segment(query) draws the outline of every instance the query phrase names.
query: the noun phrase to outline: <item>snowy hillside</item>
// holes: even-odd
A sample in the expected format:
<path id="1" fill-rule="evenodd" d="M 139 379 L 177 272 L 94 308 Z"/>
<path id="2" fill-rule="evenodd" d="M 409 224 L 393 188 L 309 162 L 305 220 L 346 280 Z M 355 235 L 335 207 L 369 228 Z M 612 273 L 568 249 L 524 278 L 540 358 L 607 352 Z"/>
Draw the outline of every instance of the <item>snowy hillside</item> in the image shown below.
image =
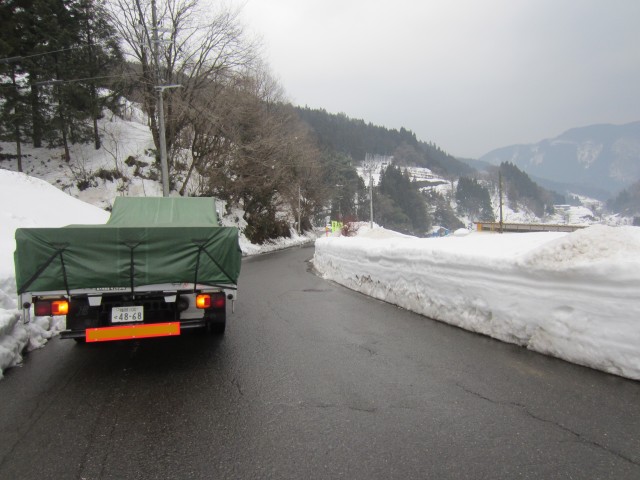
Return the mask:
<path id="1" fill-rule="evenodd" d="M 154 158 L 150 154 L 154 147 L 150 131 L 146 124 L 144 116 L 134 105 L 127 105 L 127 120 L 105 111 L 106 117 L 99 122 L 103 147 L 96 151 L 91 144 L 71 146 L 71 161 L 67 164 L 63 159 L 62 149 L 34 148 L 28 144 L 22 146 L 23 162 L 23 171 L 27 174 L 44 180 L 72 196 L 101 208 L 111 207 L 114 198 L 119 195 L 138 196 L 161 196 L 162 192 L 160 183 L 154 179 L 153 168 Z M 0 141 L 0 147 L 4 155 L 15 155 L 15 144 Z M 0 168 L 16 171 L 18 162 L 14 159 L 0 161 Z"/>
<path id="2" fill-rule="evenodd" d="M 356 168 L 358 174 L 363 180 L 365 185 L 369 186 L 370 176 L 373 180 L 374 187 L 378 185 L 380 181 L 380 175 L 383 170 L 393 163 L 393 157 L 389 156 L 373 156 L 371 160 L 363 162 L 362 165 Z M 444 184 L 448 184 L 448 181 L 433 173 L 430 169 L 422 167 L 414 167 L 410 166 L 402 169 L 407 171 L 412 181 L 425 182 L 430 182 L 435 185 Z"/>
<path id="3" fill-rule="evenodd" d="M 510 207 L 507 199 L 502 200 L 503 221 L 509 223 L 527 223 L 582 225 L 603 224 L 613 226 L 630 225 L 633 219 L 604 213 L 604 203 L 599 200 L 570 192 L 574 196 L 582 202 L 583 206 L 567 205 L 558 205 L 554 214 L 539 217 L 525 207 L 515 210 Z M 411 167 L 402 167 L 403 171 L 407 171 L 412 181 L 429 183 L 429 186 L 421 187 L 420 191 L 434 191 L 446 198 L 451 198 L 452 207 L 455 211 L 455 194 L 458 183 L 457 179 L 452 181 L 435 174 L 429 168 Z M 375 186 L 379 185 L 381 172 L 393 163 L 393 157 L 385 156 L 374 156 L 368 162 L 357 168 L 358 175 L 363 179 L 365 185 L 369 186 L 370 172 Z M 487 183 L 483 182 L 489 188 L 494 215 L 496 219 L 500 219 L 500 198 L 498 190 Z M 460 220 L 466 225 L 472 225 L 473 221 L 461 215 Z"/>
<path id="4" fill-rule="evenodd" d="M 96 151 L 92 144 L 71 145 L 71 161 L 67 164 L 63 159 L 62 148 L 34 148 L 29 145 L 22 145 L 23 171 L 30 176 L 42 179 L 73 197 L 103 209 L 110 210 L 116 196 L 163 196 L 159 170 L 155 165 L 154 142 L 145 115 L 136 104 L 125 101 L 122 106 L 123 118 L 107 110 L 99 123 L 102 142 L 102 148 Z M 220 202 L 218 209 L 223 226 L 237 226 L 240 230 L 240 244 L 245 254 L 255 254 L 279 248 L 285 245 L 309 242 L 309 237 L 300 237 L 292 230 L 290 239 L 278 239 L 266 245 L 252 245 L 243 234 L 246 223 L 243 218 L 244 213 L 236 208 L 227 213 L 224 202 Z M 3 155 L 0 168 L 17 172 L 17 165 L 15 144 L 0 141 L 0 150 Z M 197 182 L 197 175 L 193 174 L 192 183 Z"/>

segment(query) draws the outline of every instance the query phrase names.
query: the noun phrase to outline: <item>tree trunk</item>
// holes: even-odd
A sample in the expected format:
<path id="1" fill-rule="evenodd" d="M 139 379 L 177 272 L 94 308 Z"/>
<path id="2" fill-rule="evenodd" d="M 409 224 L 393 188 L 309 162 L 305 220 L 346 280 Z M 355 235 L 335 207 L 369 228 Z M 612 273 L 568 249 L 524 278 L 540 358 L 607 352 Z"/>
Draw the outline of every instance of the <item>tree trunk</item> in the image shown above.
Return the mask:
<path id="1" fill-rule="evenodd" d="M 39 96 L 39 89 L 37 85 L 35 85 L 35 78 L 30 77 L 31 89 L 31 103 L 32 125 L 32 134 L 33 146 L 36 148 L 41 148 L 42 146 L 43 128 L 42 113 L 40 109 L 41 108 Z"/>
<path id="2" fill-rule="evenodd" d="M 67 128 L 65 119 L 63 109 L 62 97 L 60 95 L 59 113 L 60 127 L 62 138 L 64 150 L 64 159 L 66 163 L 70 163 L 70 154 L 67 135 Z"/>
<path id="3" fill-rule="evenodd" d="M 21 153 L 21 129 L 19 107 L 17 100 L 14 106 L 14 125 L 16 148 L 17 166 L 18 172 L 23 172 Z M 11 72 L 11 77 L 14 89 L 17 94 L 18 88 L 16 82 L 15 71 L 15 67 L 12 67 Z"/>
<path id="4" fill-rule="evenodd" d="M 21 155 L 21 143 L 20 136 L 21 134 L 19 122 L 16 120 L 15 130 L 16 140 L 16 146 L 17 166 L 18 172 L 23 172 L 22 160 Z"/>
<path id="5" fill-rule="evenodd" d="M 93 118 L 94 141 L 95 150 L 99 150 L 101 146 L 101 141 L 98 128 L 98 120 L 96 115 L 94 115 Z"/>
<path id="6" fill-rule="evenodd" d="M 197 160 L 193 159 L 190 166 L 182 186 L 179 192 L 181 196 L 184 196 L 188 182 L 189 182 L 191 176 L 196 164 Z"/>
<path id="7" fill-rule="evenodd" d="M 60 111 L 61 130 L 64 149 L 64 159 L 66 163 L 70 163 L 70 154 L 67 136 L 66 131 L 66 124 L 64 119 L 64 115 Z"/>

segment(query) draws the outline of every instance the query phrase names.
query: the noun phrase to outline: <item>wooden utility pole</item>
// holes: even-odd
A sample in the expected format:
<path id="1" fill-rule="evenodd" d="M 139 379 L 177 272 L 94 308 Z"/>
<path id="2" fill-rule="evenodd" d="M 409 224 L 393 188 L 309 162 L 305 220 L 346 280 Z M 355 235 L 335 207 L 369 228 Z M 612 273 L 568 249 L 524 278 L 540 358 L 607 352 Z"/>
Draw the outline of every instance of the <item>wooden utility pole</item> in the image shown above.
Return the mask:
<path id="1" fill-rule="evenodd" d="M 162 180 L 163 197 L 169 197 L 169 191 L 168 166 L 166 147 L 166 140 L 164 116 L 163 94 L 164 90 L 163 82 L 161 78 L 159 59 L 159 45 L 156 0 L 151 0 L 152 12 L 152 16 L 153 50 L 153 54 L 156 67 L 156 90 L 158 94 L 158 114 L 159 130 L 160 156 Z"/>
<path id="2" fill-rule="evenodd" d="M 500 206 L 499 204 L 500 216 L 500 233 L 503 233 L 503 202 L 502 181 L 502 177 L 500 169 L 499 172 L 499 198 Z"/>
<path id="3" fill-rule="evenodd" d="M 298 235 L 300 235 L 302 230 L 301 229 L 301 187 L 299 183 L 298 188 L 298 226 L 297 231 Z"/>

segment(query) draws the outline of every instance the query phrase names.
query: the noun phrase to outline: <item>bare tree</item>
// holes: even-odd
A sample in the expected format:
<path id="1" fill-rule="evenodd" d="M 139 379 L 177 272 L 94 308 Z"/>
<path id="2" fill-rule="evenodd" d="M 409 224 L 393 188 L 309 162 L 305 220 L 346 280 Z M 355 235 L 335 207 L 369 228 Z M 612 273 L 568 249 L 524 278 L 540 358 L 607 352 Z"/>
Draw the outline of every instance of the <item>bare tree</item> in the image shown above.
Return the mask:
<path id="1" fill-rule="evenodd" d="M 249 224 L 247 235 L 257 242 L 276 236 L 289 234 L 292 218 L 303 217 L 303 225 L 310 226 L 309 218 L 328 195 L 321 185 L 319 152 L 292 108 L 287 104 L 281 87 L 258 58 L 256 45 L 247 41 L 238 22 L 238 11 L 227 10 L 212 14 L 202 11 L 196 0 L 158 0 L 158 33 L 161 38 L 161 65 L 154 65 L 150 0 L 111 0 L 114 17 L 120 18 L 119 29 L 129 52 L 141 66 L 138 71 L 143 88 L 142 103 L 149 116 L 155 143 L 159 146 L 156 107 L 155 85 L 180 84 L 183 88 L 165 92 L 167 148 L 171 167 L 180 162 L 179 194 L 214 195 L 245 210 L 245 218 Z M 162 78 L 158 80 L 155 75 L 158 70 Z"/>
<path id="2" fill-rule="evenodd" d="M 238 20 L 239 10 L 226 9 L 216 12 L 201 7 L 198 0 L 156 0 L 158 13 L 157 22 L 159 40 L 159 66 L 154 62 L 154 41 L 151 2 L 147 0 L 110 0 L 111 11 L 119 33 L 126 45 L 126 51 L 141 65 L 140 80 L 143 91 L 143 106 L 149 117 L 155 144 L 159 149 L 159 136 L 156 107 L 156 85 L 180 84 L 182 88 L 165 91 L 165 118 L 167 151 L 171 154 L 173 146 L 185 128 L 194 128 L 193 108 L 202 99 L 203 91 L 211 92 L 211 85 L 217 82 L 223 82 L 234 76 L 238 71 L 252 64 L 256 58 L 256 46 L 246 38 Z"/>

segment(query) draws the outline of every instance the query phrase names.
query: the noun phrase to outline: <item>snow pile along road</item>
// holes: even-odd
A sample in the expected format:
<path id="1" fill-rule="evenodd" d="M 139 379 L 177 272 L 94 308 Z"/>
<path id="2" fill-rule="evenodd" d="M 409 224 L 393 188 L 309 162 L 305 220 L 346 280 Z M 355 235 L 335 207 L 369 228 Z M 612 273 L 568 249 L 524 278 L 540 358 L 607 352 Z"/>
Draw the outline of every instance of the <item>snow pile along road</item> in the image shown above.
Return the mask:
<path id="1" fill-rule="evenodd" d="M 60 325 L 60 317 L 42 317 L 27 324 L 23 323 L 21 310 L 17 302 L 13 257 L 15 249 L 14 235 L 16 228 L 27 227 L 59 227 L 71 224 L 92 224 L 105 223 L 109 216 L 107 212 L 72 197 L 54 187 L 45 181 L 19 173 L 0 169 L 0 222 L 2 229 L 0 236 L 0 379 L 3 370 L 22 362 L 22 353 L 24 349 L 31 350 L 42 346 L 65 325 Z"/>
<path id="2" fill-rule="evenodd" d="M 380 229 L 362 229 L 357 237 L 322 238 L 316 241 L 315 268 L 326 278 L 363 293 L 438 320 L 573 362 L 634 379 L 640 378 L 640 228 L 594 226 L 572 233 L 524 233 L 510 234 L 474 233 L 464 236 L 422 239 L 402 236 Z"/>

